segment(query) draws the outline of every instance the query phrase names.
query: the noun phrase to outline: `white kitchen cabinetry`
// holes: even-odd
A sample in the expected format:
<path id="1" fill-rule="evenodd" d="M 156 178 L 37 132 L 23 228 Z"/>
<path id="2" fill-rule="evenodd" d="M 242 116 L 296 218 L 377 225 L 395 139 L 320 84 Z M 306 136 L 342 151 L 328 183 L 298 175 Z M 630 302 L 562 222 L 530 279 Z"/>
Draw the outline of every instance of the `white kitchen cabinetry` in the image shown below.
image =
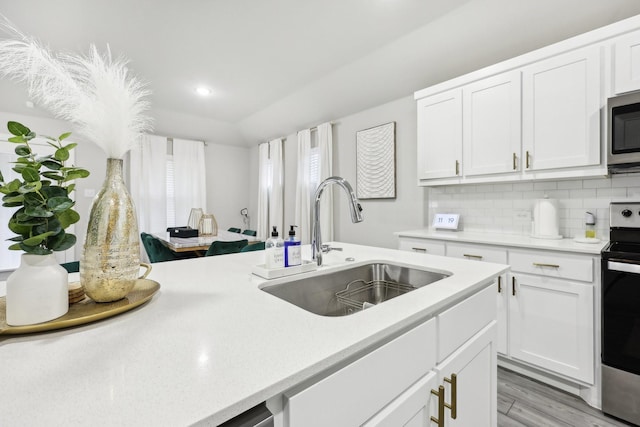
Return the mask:
<path id="1" fill-rule="evenodd" d="M 462 96 L 459 88 L 451 91 L 419 100 L 417 104 L 417 133 L 419 142 L 417 147 L 418 165 L 418 180 L 426 179 L 458 177 L 461 172 L 462 150 Z"/>
<path id="2" fill-rule="evenodd" d="M 463 142 L 464 176 L 474 176 L 501 173 L 512 173 L 516 171 L 520 162 L 521 120 L 521 87 L 519 71 L 514 71 L 491 77 L 465 86 L 462 90 L 463 108 Z"/>
<path id="3" fill-rule="evenodd" d="M 439 401 L 438 395 L 432 393 L 432 390 L 437 391 L 439 387 L 438 378 L 436 372 L 431 372 L 422 378 L 365 424 L 362 427 L 428 427 L 432 416 L 437 417 Z"/>
<path id="4" fill-rule="evenodd" d="M 511 297 L 509 302 L 510 352 L 511 357 L 589 384 L 594 384 L 594 286 L 590 283 L 593 277 L 593 263 L 591 257 L 583 257 L 567 254 L 552 254 L 535 251 L 513 251 Z M 589 283 L 580 283 L 565 279 L 570 278 L 589 281 Z M 528 274 L 532 269 L 538 272 L 536 276 Z"/>
<path id="5" fill-rule="evenodd" d="M 438 255 L 445 256 L 445 245 L 441 242 L 427 241 L 423 239 L 410 238 L 406 238 L 401 240 L 399 248 L 401 250 L 409 251 L 428 254 L 434 255 Z"/>
<path id="6" fill-rule="evenodd" d="M 496 279 L 494 284 L 495 296 L 497 304 L 497 339 L 496 344 L 497 352 L 504 355 L 508 355 L 508 290 L 506 285 L 508 281 L 509 277 L 508 273 L 504 273 Z M 502 264 L 507 264 L 507 250 L 503 248 L 469 244 L 447 243 L 447 256 L 471 260 L 491 262 Z M 444 242 L 436 242 L 444 244 Z"/>
<path id="7" fill-rule="evenodd" d="M 493 305 L 493 289 L 485 288 L 397 338 L 313 384 L 304 384 L 283 394 L 281 410 L 273 410 L 275 427 L 354 426 L 429 426 L 431 417 L 450 410 L 444 406 L 451 403 L 451 373 L 459 378 L 456 391 L 459 397 L 457 408 L 463 420 L 472 420 L 474 411 L 481 411 L 476 415 L 484 417 L 487 410 L 495 415 L 497 409 L 495 400 L 496 358 L 494 345 L 495 309 Z M 481 410 L 475 400 L 470 398 L 478 391 L 494 390 L 489 409 L 483 404 Z M 451 424 L 451 412 L 442 417 L 444 425 L 473 425 L 469 424 Z M 437 354 L 441 354 L 443 362 L 438 365 Z M 439 394 L 441 385 L 445 390 Z"/>
<path id="8" fill-rule="evenodd" d="M 525 170 L 530 171 L 596 165 L 600 163 L 600 107 L 602 103 L 601 46 L 595 45 L 540 61 L 523 69 L 523 147 Z"/>
<path id="9" fill-rule="evenodd" d="M 620 94 L 633 91 L 640 89 L 640 30 L 618 38 L 614 42 L 613 50 L 614 72 L 614 94 Z"/>
<path id="10" fill-rule="evenodd" d="M 458 427 L 497 426 L 497 373 L 495 341 L 495 321 L 491 323 L 443 362 L 436 367 L 441 382 L 445 387 L 445 400 L 453 407 L 445 412 L 445 426 L 452 427 Z"/>
<path id="11" fill-rule="evenodd" d="M 597 319 L 595 293 L 599 291 L 599 265 L 593 255 L 545 250 L 526 249 L 501 246 L 455 242 L 435 239 L 422 239 L 427 242 L 444 244 L 446 256 L 507 264 L 511 264 L 511 272 L 502 275 L 493 289 L 497 296 L 497 333 L 496 348 L 503 361 L 516 362 L 521 366 L 530 366 L 591 387 L 595 383 Z M 400 242 L 407 238 L 402 236 Z"/>

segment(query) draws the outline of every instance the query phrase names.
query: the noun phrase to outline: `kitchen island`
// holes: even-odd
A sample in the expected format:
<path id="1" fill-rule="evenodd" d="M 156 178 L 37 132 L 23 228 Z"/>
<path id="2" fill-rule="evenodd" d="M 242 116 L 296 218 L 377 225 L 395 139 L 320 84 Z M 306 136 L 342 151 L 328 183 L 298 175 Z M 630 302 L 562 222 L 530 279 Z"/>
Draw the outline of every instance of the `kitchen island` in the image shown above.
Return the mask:
<path id="1" fill-rule="evenodd" d="M 21 336 L 0 336 L 1 392 L 0 426 L 31 425 L 99 426 L 104 425 L 216 425 L 260 403 L 359 358 L 488 286 L 507 269 L 506 265 L 477 262 L 340 243 L 335 243 L 344 250 L 327 253 L 319 270 L 295 276 L 300 278 L 369 261 L 393 262 L 453 273 L 449 277 L 356 314 L 340 317 L 326 317 L 313 314 L 260 290 L 262 286 L 288 279 L 266 280 L 251 274 L 251 267 L 264 261 L 261 251 L 154 264 L 149 278 L 160 282 L 161 290 L 150 302 L 134 310 L 103 321 L 64 330 Z M 309 246 L 303 248 L 303 259 L 310 259 Z"/>

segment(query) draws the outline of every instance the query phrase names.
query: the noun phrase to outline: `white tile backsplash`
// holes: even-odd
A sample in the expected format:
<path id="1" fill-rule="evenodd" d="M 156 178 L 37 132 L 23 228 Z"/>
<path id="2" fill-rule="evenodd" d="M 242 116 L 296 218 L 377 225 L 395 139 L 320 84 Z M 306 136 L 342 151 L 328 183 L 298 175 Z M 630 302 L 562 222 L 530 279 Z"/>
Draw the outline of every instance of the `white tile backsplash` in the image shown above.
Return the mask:
<path id="1" fill-rule="evenodd" d="M 609 204 L 613 201 L 640 201 L 640 173 L 616 175 L 606 178 L 575 180 L 495 184 L 465 185 L 429 188 L 429 213 L 428 224 L 432 223 L 434 213 L 458 213 L 462 216 L 464 229 L 468 231 L 527 235 L 531 233 L 531 223 L 517 219 L 517 214 L 523 210 L 533 211 L 534 201 L 547 195 L 558 200 L 559 208 L 560 234 L 566 237 L 582 237 L 586 210 L 596 215 L 596 234 L 604 239 L 609 239 Z"/>

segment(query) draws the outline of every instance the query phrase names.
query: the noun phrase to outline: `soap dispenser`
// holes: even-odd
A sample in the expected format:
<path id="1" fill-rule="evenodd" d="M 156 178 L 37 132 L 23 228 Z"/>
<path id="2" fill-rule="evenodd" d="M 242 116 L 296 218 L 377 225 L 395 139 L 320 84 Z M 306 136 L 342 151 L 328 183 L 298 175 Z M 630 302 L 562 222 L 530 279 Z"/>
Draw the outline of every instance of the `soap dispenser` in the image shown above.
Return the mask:
<path id="1" fill-rule="evenodd" d="M 273 226 L 271 236 L 265 243 L 265 262 L 266 268 L 271 269 L 280 268 L 284 267 L 284 241 L 279 238 L 279 234 L 276 226 Z"/>
<path id="2" fill-rule="evenodd" d="M 585 238 L 590 239 L 595 239 L 596 237 L 595 224 L 595 217 L 593 213 L 589 212 L 585 212 Z"/>
<path id="3" fill-rule="evenodd" d="M 285 267 L 301 265 L 301 242 L 296 238 L 295 225 L 291 225 L 287 240 L 284 241 L 284 263 Z"/>

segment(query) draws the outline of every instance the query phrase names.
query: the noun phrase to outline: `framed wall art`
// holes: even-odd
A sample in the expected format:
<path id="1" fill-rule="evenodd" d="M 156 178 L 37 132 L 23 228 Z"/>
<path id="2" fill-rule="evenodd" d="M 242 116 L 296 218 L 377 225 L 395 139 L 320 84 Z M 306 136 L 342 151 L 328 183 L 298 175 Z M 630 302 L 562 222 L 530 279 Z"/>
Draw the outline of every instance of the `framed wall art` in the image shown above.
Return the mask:
<path id="1" fill-rule="evenodd" d="M 396 197 L 395 154 L 395 122 L 391 122 L 382 125 L 356 132 L 356 194 L 359 199 L 383 199 Z"/>

